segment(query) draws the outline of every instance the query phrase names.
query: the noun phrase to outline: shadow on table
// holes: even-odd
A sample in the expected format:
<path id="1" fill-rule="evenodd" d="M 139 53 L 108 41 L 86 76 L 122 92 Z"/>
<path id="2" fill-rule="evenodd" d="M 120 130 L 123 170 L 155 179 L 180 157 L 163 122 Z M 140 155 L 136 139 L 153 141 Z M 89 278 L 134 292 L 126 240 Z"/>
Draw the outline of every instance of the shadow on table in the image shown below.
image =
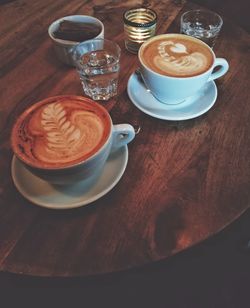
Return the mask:
<path id="1" fill-rule="evenodd" d="M 250 239 L 250 210 L 247 210 L 239 219 L 217 235 L 192 248 L 166 260 L 139 268 L 123 272 L 92 277 L 67 279 L 61 278 L 43 278 L 22 276 L 5 273 L 0 274 L 0 281 L 1 303 L 5 295 L 8 303 L 18 301 L 19 304 L 25 303 L 26 307 L 52 307 L 52 303 L 57 307 L 66 303 L 71 303 L 66 307 L 75 307 L 77 302 L 82 302 L 84 307 L 174 307 L 203 308 L 210 307 L 217 308 L 248 307 L 250 278 L 250 248 L 247 244 Z"/>
<path id="2" fill-rule="evenodd" d="M 232 0 L 193 0 L 188 2 L 191 2 L 196 3 L 200 5 L 208 8 L 215 11 L 220 14 L 228 18 L 235 23 L 239 25 L 248 32 L 250 33 L 250 28 L 249 7 L 249 1 L 247 0 L 236 0 L 238 1 Z"/>

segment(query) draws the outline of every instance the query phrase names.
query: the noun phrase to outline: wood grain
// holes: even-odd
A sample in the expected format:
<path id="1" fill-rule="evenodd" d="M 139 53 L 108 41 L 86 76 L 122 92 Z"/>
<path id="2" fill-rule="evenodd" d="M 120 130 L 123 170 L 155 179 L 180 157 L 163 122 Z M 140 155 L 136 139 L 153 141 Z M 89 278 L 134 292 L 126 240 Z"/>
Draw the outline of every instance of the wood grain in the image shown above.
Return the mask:
<path id="1" fill-rule="evenodd" d="M 0 238 L 0 270 L 42 276 L 82 276 L 118 271 L 166 258 L 203 240 L 222 229 L 240 215 L 250 204 L 250 167 L 249 163 L 250 151 L 249 57 L 250 40 L 249 34 L 225 19 L 223 30 L 215 48 L 216 56 L 226 58 L 231 66 L 229 72 L 217 82 L 219 96 L 215 105 L 206 115 L 188 121 L 174 122 L 155 119 L 141 112 L 130 101 L 126 92 L 128 78 L 138 65 L 137 57 L 124 50 L 122 14 L 128 8 L 140 5 L 152 7 L 159 14 L 157 33 L 178 32 L 180 13 L 195 6 L 191 4 L 176 5 L 173 1 L 98 1 L 62 0 L 30 1 L 18 0 L 0 6 L 1 25 L 0 50 L 1 83 L 0 96 Z M 139 124 L 143 128 L 129 147 L 129 162 L 125 173 L 118 185 L 108 194 L 91 205 L 74 210 L 56 211 L 39 208 L 26 200 L 15 190 L 10 173 L 10 164 L 12 156 L 9 140 L 11 128 L 16 118 L 26 107 L 43 98 L 60 94 L 72 94 L 83 95 L 76 71 L 64 65 L 56 59 L 47 31 L 49 24 L 57 18 L 72 14 L 83 14 L 92 15 L 103 21 L 105 28 L 105 36 L 118 42 L 122 49 L 119 95 L 105 104 L 115 123 Z"/>

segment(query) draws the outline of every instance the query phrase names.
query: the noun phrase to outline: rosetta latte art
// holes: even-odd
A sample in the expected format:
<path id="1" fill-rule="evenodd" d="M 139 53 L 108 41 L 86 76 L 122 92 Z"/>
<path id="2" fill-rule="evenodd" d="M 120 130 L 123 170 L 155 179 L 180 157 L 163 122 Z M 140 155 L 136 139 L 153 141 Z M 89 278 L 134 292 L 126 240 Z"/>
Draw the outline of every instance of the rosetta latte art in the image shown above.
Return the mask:
<path id="1" fill-rule="evenodd" d="M 18 118 L 13 127 L 11 135 L 11 144 L 15 154 L 25 163 L 29 166 L 36 168 L 47 169 L 58 169 L 70 167 L 77 165 L 93 157 L 106 143 L 111 135 L 112 125 L 109 115 L 105 109 L 91 100 L 87 98 L 70 95 L 66 95 L 48 98 L 32 105 L 23 112 Z"/>
<path id="2" fill-rule="evenodd" d="M 47 163 L 55 163 L 59 161 L 63 163 L 77 159 L 92 151 L 99 143 L 102 137 L 103 131 L 103 126 L 98 116 L 91 112 L 84 110 L 77 110 L 77 112 L 73 111 L 68 116 L 64 107 L 64 106 L 59 103 L 51 103 L 53 104 L 46 105 L 42 111 L 41 116 L 41 124 L 40 128 L 44 132 L 44 138 L 38 139 L 34 149 L 35 155 L 38 159 Z"/>
<path id="3" fill-rule="evenodd" d="M 199 52 L 193 52 L 189 53 L 185 45 L 181 43 L 175 43 L 171 41 L 165 41 L 161 42 L 158 46 L 158 55 L 154 57 L 154 62 L 155 66 L 164 71 L 173 73 L 177 72 L 181 76 L 185 76 L 196 72 L 203 69 L 207 64 L 207 57 L 203 54 Z"/>

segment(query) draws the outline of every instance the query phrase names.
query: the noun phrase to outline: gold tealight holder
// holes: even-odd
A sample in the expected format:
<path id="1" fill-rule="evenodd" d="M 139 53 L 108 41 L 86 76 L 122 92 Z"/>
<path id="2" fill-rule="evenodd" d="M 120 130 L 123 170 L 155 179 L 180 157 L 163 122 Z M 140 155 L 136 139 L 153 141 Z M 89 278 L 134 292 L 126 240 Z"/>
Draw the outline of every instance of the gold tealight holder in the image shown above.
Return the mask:
<path id="1" fill-rule="evenodd" d="M 125 41 L 125 46 L 127 50 L 133 53 L 137 53 L 140 47 L 146 40 L 155 35 L 156 29 L 157 15 L 155 11 L 151 9 L 147 8 L 134 8 L 126 11 L 123 16 L 124 25 Z"/>

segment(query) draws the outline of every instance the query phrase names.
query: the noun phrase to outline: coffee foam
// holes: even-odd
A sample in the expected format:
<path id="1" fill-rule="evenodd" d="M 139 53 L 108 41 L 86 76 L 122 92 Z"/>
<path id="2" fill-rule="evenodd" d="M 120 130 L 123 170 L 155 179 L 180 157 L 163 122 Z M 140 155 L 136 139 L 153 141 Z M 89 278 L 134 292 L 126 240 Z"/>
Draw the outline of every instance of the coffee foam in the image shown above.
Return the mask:
<path id="1" fill-rule="evenodd" d="M 12 144 L 14 152 L 23 160 L 30 165 L 42 168 L 57 168 L 69 166 L 85 160 L 91 156 L 101 148 L 108 138 L 111 127 L 109 116 L 104 109 L 95 103 L 87 99 L 74 96 L 62 96 L 48 99 L 32 106 L 21 115 L 14 126 L 12 133 Z"/>
<path id="2" fill-rule="evenodd" d="M 145 65 L 157 73 L 173 77 L 189 77 L 201 74 L 208 70 L 213 65 L 213 56 L 208 47 L 194 39 L 181 35 L 176 34 L 158 38 L 154 40 L 142 47 L 141 56 Z"/>

